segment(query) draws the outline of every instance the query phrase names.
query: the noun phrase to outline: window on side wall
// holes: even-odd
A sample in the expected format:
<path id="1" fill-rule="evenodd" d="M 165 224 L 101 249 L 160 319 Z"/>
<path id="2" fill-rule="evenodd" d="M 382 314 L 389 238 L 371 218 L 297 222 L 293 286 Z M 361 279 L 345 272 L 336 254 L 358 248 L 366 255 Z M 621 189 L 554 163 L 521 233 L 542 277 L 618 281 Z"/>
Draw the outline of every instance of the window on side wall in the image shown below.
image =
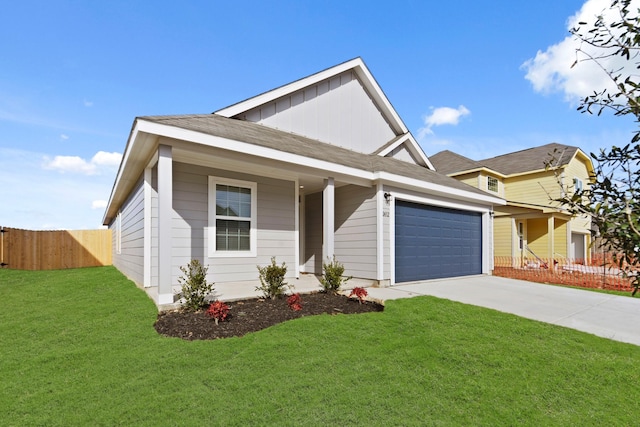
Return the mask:
<path id="1" fill-rule="evenodd" d="M 579 178 L 575 177 L 573 180 L 574 190 L 575 192 L 579 192 L 583 190 L 583 181 Z"/>
<path id="2" fill-rule="evenodd" d="M 243 257 L 256 256 L 256 210 L 257 184 L 253 182 L 233 180 L 214 177 L 209 177 L 209 216 L 208 253 L 209 257 Z"/>
<path id="3" fill-rule="evenodd" d="M 487 179 L 487 188 L 489 191 L 496 192 L 496 194 L 499 190 L 498 183 L 498 179 L 494 177 L 490 176 L 488 176 Z"/>

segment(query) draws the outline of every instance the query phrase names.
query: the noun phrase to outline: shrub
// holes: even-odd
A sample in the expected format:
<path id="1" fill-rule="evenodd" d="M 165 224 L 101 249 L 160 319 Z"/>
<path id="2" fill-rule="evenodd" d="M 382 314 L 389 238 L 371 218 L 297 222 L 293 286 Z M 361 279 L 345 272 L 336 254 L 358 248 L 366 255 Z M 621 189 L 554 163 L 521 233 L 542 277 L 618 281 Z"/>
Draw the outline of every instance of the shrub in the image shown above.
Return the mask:
<path id="1" fill-rule="evenodd" d="M 322 288 L 326 292 L 330 291 L 335 292 L 339 291 L 342 285 L 352 278 L 350 277 L 343 277 L 345 267 L 339 262 L 338 262 L 334 256 L 332 260 L 328 260 L 328 262 L 323 264 L 323 276 L 320 280 Z"/>
<path id="2" fill-rule="evenodd" d="M 368 294 L 367 290 L 361 287 L 355 287 L 351 292 L 349 295 L 349 299 L 355 296 L 359 301 L 360 304 L 364 303 L 366 298 Z"/>
<path id="3" fill-rule="evenodd" d="M 214 319 L 216 325 L 218 325 L 219 321 L 223 321 L 227 318 L 229 310 L 228 305 L 221 301 L 217 300 L 208 307 L 207 313 L 210 317 Z"/>
<path id="4" fill-rule="evenodd" d="M 205 304 L 205 297 L 213 291 L 213 283 L 207 283 L 206 278 L 208 267 L 204 267 L 197 259 L 192 259 L 186 267 L 182 266 L 179 269 L 185 274 L 179 277 L 178 281 L 181 285 L 181 294 L 184 301 L 183 308 L 192 311 L 199 311 Z"/>
<path id="5" fill-rule="evenodd" d="M 287 298 L 287 303 L 289 307 L 290 308 L 295 311 L 299 311 L 302 310 L 302 299 L 299 293 L 295 293 L 297 294 L 292 295 Z"/>
<path id="6" fill-rule="evenodd" d="M 256 287 L 256 290 L 261 291 L 264 297 L 272 299 L 279 297 L 281 297 L 289 286 L 284 280 L 287 270 L 287 268 L 284 261 L 280 267 L 276 263 L 276 258 L 272 256 L 270 265 L 263 267 L 257 266 L 259 273 L 259 277 L 261 285 Z"/>

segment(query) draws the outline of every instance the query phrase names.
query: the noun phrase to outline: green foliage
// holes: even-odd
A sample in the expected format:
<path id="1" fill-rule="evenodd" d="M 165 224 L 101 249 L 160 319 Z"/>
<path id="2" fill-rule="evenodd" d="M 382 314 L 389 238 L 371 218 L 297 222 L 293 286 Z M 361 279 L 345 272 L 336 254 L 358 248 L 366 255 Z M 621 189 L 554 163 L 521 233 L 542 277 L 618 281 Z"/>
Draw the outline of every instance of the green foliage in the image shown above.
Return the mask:
<path id="1" fill-rule="evenodd" d="M 327 263 L 323 263 L 323 275 L 320 280 L 322 288 L 326 292 L 332 291 L 337 293 L 340 289 L 351 277 L 343 277 L 345 268 L 341 263 L 336 260 L 334 255 L 332 260 L 327 260 Z"/>
<path id="2" fill-rule="evenodd" d="M 179 277 L 178 281 L 181 285 L 181 295 L 184 300 L 183 304 L 183 308 L 190 311 L 198 311 L 206 304 L 206 296 L 210 294 L 213 290 L 213 283 L 208 283 L 206 279 L 208 268 L 203 266 L 197 259 L 192 259 L 187 266 L 181 266 L 180 269 L 185 275 Z"/>
<path id="3" fill-rule="evenodd" d="M 264 297 L 272 299 L 282 297 L 286 291 L 290 287 L 284 280 L 287 270 L 287 268 L 284 261 L 280 267 L 276 263 L 276 257 L 271 257 L 271 264 L 264 267 L 257 266 L 259 273 L 259 278 L 261 285 L 256 287 L 256 290 L 261 291 Z"/>
<path id="4" fill-rule="evenodd" d="M 640 130 L 636 130 L 629 144 L 623 147 L 612 146 L 591 154 L 596 169 L 590 186 L 580 191 L 568 191 L 559 201 L 573 214 L 590 216 L 595 229 L 594 233 L 605 249 L 613 253 L 615 260 L 626 275 L 634 279 L 634 295 L 640 286 L 640 278 L 637 274 L 640 264 L 640 223 L 639 219 L 640 199 Z M 640 65 L 640 15 L 631 0 L 612 0 L 610 6 L 616 17 L 612 22 L 599 15 L 591 28 L 584 28 L 587 24 L 582 22 L 570 31 L 581 43 L 574 66 L 583 61 L 595 62 L 614 84 L 615 89 L 593 88 L 593 94 L 584 98 L 578 108 L 579 112 L 600 115 L 604 110 L 611 111 L 617 116 L 632 115 L 636 122 L 640 122 L 640 75 L 636 72 Z M 607 64 L 611 58 L 615 58 L 616 68 L 608 69 Z"/>

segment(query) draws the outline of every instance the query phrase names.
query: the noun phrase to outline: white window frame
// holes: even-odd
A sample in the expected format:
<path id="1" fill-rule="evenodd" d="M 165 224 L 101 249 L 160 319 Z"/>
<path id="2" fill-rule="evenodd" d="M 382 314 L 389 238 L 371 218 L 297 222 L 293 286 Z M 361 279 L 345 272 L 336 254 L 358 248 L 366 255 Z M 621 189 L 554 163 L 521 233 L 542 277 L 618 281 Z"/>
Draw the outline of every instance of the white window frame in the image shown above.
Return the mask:
<path id="1" fill-rule="evenodd" d="M 256 257 L 257 251 L 257 183 L 255 182 L 245 181 L 209 176 L 208 201 L 208 246 L 207 253 L 209 258 L 242 257 Z M 216 212 L 216 185 L 226 185 L 250 189 L 251 193 L 251 218 L 236 218 L 240 221 L 250 221 L 250 250 L 246 251 L 218 251 L 216 247 L 216 219 L 218 219 Z M 223 218 L 229 219 L 227 216 Z"/>
<path id="2" fill-rule="evenodd" d="M 574 188 L 574 192 L 582 191 L 583 189 L 583 183 L 582 179 L 578 178 L 579 177 L 574 177 L 573 182 Z"/>
<path id="3" fill-rule="evenodd" d="M 495 193 L 499 193 L 499 180 L 496 178 L 492 176 L 487 176 L 487 190 Z M 496 186 L 495 190 L 491 189 L 490 183 L 489 183 L 491 179 L 495 180 Z"/>

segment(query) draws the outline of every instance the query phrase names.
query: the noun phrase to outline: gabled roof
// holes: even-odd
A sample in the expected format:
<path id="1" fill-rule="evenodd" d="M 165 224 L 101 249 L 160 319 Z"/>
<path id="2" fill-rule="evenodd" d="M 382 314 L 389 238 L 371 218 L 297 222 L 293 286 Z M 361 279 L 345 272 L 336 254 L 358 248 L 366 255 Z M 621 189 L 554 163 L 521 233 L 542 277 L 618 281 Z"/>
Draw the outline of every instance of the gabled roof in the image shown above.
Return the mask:
<path id="1" fill-rule="evenodd" d="M 480 195 L 486 196 L 485 192 L 423 167 L 388 157 L 383 157 L 373 154 L 364 154 L 302 136 L 246 121 L 206 114 L 198 115 L 150 116 L 137 119 L 198 132 L 231 140 L 244 142 L 254 145 L 324 161 L 372 172 L 388 172 L 410 178 L 419 179 L 432 183 L 451 187 Z"/>
<path id="2" fill-rule="evenodd" d="M 448 150 L 444 150 L 429 157 L 437 172 L 448 175 L 448 174 L 456 172 L 477 170 L 483 168 L 480 163 L 461 155 Z"/>
<path id="3" fill-rule="evenodd" d="M 505 205 L 504 200 L 421 166 L 395 159 L 372 154 L 364 154 L 298 135 L 251 122 L 228 118 L 213 114 L 197 115 L 152 116 L 137 118 L 132 129 L 103 220 L 106 225 L 115 215 L 120 204 L 133 187 L 155 151 L 159 135 L 178 141 L 185 141 L 208 147 L 277 160 L 295 165 L 321 169 L 329 174 L 335 172 L 372 181 L 383 180 L 402 187 L 413 188 L 478 202 Z"/>
<path id="4" fill-rule="evenodd" d="M 248 111 L 269 103 L 348 71 L 352 71 L 357 77 L 369 96 L 393 131 L 397 136 L 375 152 L 381 156 L 385 156 L 392 150 L 403 143 L 419 163 L 430 169 L 434 169 L 430 161 L 395 110 L 379 85 L 361 58 L 357 57 L 353 59 L 290 83 L 216 111 L 214 114 L 230 118 L 236 118 Z"/>
<path id="5" fill-rule="evenodd" d="M 282 97 L 340 74 L 351 69 L 355 73 L 378 107 L 391 126 L 398 135 L 408 133 L 407 128 L 393 107 L 377 82 L 366 66 L 361 58 L 359 57 L 353 59 L 298 80 L 216 111 L 213 113 L 226 117 L 233 117 L 259 106 L 275 100 Z"/>
<path id="6" fill-rule="evenodd" d="M 592 165 L 588 156 L 577 147 L 556 143 L 548 144 L 477 161 L 468 158 L 448 150 L 442 151 L 430 157 L 430 159 L 438 172 L 452 176 L 483 169 L 492 171 L 504 176 L 531 173 L 545 170 L 548 164 L 552 167 L 564 167 L 576 156 L 580 157 L 588 162 L 588 167 L 592 170 Z"/>
<path id="7" fill-rule="evenodd" d="M 551 143 L 545 145 L 531 148 L 490 158 L 478 162 L 489 168 L 497 171 L 505 175 L 511 175 L 543 170 L 547 167 L 547 163 L 552 162 L 551 166 L 560 167 L 567 165 L 571 160 L 580 150 L 578 147 L 565 145 L 557 143 Z"/>

